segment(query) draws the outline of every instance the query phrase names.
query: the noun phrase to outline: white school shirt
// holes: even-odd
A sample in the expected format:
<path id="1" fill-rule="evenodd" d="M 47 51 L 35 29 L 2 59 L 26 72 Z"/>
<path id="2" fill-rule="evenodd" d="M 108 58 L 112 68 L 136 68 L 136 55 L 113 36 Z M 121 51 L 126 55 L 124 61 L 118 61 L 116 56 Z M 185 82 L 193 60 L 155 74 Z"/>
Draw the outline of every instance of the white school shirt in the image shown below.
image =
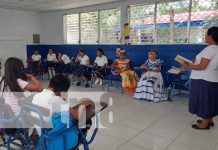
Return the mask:
<path id="1" fill-rule="evenodd" d="M 55 95 L 56 94 L 52 91 L 47 89 L 43 89 L 43 91 L 34 95 L 32 103 L 36 105 L 40 106 L 44 108 L 47 108 L 50 112 L 49 116 L 44 116 L 44 120 L 48 122 L 52 116 L 56 113 L 64 111 L 68 111 L 69 110 L 69 106 L 67 102 L 65 101 L 60 97 Z M 36 117 L 38 117 L 39 116 L 32 112 L 31 114 Z"/>
<path id="2" fill-rule="evenodd" d="M 38 55 L 33 54 L 32 56 L 32 60 L 35 61 L 40 61 L 41 57 L 42 56 L 38 54 Z"/>
<path id="3" fill-rule="evenodd" d="M 95 63 L 99 66 L 101 67 L 108 63 L 108 60 L 106 56 L 102 55 L 102 57 L 98 57 L 100 56 L 96 57 L 94 64 Z"/>
<path id="4" fill-rule="evenodd" d="M 86 55 L 82 56 L 84 57 L 79 57 L 78 59 L 80 63 L 80 65 L 88 65 L 87 61 L 88 62 L 89 61 L 89 57 Z"/>
<path id="5" fill-rule="evenodd" d="M 47 56 L 47 60 L 53 62 L 57 61 L 56 60 L 56 54 L 53 53 L 52 55 L 48 54 Z"/>
<path id="6" fill-rule="evenodd" d="M 202 70 L 193 70 L 190 77 L 192 79 L 202 79 L 211 82 L 218 82 L 218 46 L 216 45 L 211 45 L 207 47 L 196 56 L 195 65 L 200 64 L 201 59 L 204 58 L 211 60 L 206 69 Z"/>
<path id="7" fill-rule="evenodd" d="M 4 90 L 4 91 L 3 93 L 4 80 L 0 86 L 0 92 L 4 99 L 6 104 L 8 104 L 12 109 L 15 114 L 19 113 L 21 110 L 21 109 L 18 103 L 18 100 L 20 100 L 23 98 L 19 98 L 14 95 L 9 88 L 10 87 L 6 87 Z M 21 79 L 17 79 L 17 82 L 21 89 L 24 89 L 28 84 L 28 82 Z M 1 76 L 0 78 L 0 82 L 2 80 Z"/>
<path id="8" fill-rule="evenodd" d="M 66 54 L 62 55 L 61 59 L 64 63 L 65 64 L 69 64 L 71 62 L 70 58 L 66 55 L 64 55 Z"/>

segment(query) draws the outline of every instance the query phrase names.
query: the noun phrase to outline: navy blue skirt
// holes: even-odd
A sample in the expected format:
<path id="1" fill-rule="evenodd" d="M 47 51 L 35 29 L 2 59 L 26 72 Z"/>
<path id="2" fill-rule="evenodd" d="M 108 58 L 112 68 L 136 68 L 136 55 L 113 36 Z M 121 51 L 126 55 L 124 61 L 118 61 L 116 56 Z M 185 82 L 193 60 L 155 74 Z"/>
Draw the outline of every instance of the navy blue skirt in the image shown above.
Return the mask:
<path id="1" fill-rule="evenodd" d="M 192 79 L 191 83 L 191 87 L 189 105 L 189 109 L 190 113 L 195 114 L 199 117 L 203 118 L 204 119 L 208 119 L 214 117 L 218 115 L 218 82 L 209 82 L 204 80 L 198 79 Z"/>

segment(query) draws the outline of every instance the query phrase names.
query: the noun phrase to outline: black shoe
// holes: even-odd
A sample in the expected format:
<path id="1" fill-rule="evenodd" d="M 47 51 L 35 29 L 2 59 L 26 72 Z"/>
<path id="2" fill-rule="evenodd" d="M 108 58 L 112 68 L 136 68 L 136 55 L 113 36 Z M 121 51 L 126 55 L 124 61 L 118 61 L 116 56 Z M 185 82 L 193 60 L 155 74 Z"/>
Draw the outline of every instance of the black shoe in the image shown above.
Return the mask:
<path id="1" fill-rule="evenodd" d="M 193 124 L 192 127 L 192 128 L 200 130 L 209 130 L 210 128 L 209 124 L 208 126 L 204 128 L 200 128 L 197 124 Z"/>
<path id="2" fill-rule="evenodd" d="M 81 82 L 77 82 L 76 85 L 77 86 L 81 86 Z"/>
<path id="3" fill-rule="evenodd" d="M 85 88 L 89 88 L 90 87 L 89 83 L 86 83 L 85 86 Z"/>
<path id="4" fill-rule="evenodd" d="M 214 127 L 215 126 L 214 122 L 210 122 L 209 125 L 209 126 Z M 202 121 L 203 120 L 196 120 L 198 121 L 196 122 L 200 124 Z"/>

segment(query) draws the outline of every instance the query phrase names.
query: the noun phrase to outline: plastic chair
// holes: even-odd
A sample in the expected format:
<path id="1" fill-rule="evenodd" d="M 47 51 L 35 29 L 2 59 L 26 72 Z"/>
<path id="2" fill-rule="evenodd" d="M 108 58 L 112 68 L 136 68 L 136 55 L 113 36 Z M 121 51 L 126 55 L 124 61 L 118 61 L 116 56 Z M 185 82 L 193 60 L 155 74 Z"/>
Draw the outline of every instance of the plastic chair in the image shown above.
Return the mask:
<path id="1" fill-rule="evenodd" d="M 113 81 L 117 81 L 116 82 L 115 86 L 116 88 L 121 87 L 121 92 L 123 95 L 124 91 L 123 93 L 122 83 L 122 79 L 120 75 L 116 75 L 110 74 L 109 77 L 108 89 L 108 93 L 110 91 L 110 87 L 113 86 L 114 86 L 113 83 Z"/>
<path id="2" fill-rule="evenodd" d="M 69 122 L 70 127 L 69 127 L 64 130 L 58 130 L 56 133 L 52 128 L 50 131 L 45 128 L 46 127 L 48 128 L 43 119 L 43 115 L 40 111 L 40 110 L 33 106 L 34 105 L 24 104 L 21 109 L 21 115 L 24 128 L 25 126 L 26 128 L 29 124 L 29 121 L 34 120 L 34 118 L 33 116 L 28 118 L 27 120 L 26 115 L 29 112 L 33 112 L 37 114 L 38 114 L 39 117 L 38 122 L 39 120 L 38 125 L 43 128 L 41 128 L 41 134 L 39 143 L 37 145 L 33 145 L 38 148 L 36 149 L 45 150 L 51 150 L 49 146 L 58 144 L 58 150 L 70 150 L 72 149 L 73 150 L 79 147 L 80 143 L 81 144 L 83 144 L 84 148 L 84 150 L 89 150 L 89 146 L 93 141 L 98 131 L 99 119 L 97 114 L 96 117 L 96 128 L 90 140 L 88 141 L 83 133 L 76 123 L 70 122 L 73 120 L 69 121 Z M 81 136 L 82 140 L 81 143 L 78 142 L 74 148 L 73 146 L 73 149 L 71 144 L 76 142 L 74 141 L 67 141 L 69 140 L 68 136 L 71 136 L 72 133 L 75 133 L 76 130 Z M 30 140 L 26 139 L 24 140 L 28 143 L 27 149 L 29 150 L 31 145 L 31 142 L 28 142 Z M 69 114 L 69 112 L 61 112 L 56 114 L 57 115 L 61 115 L 62 113 L 67 114 Z M 26 135 L 28 134 L 27 130 L 25 130 L 25 137 L 29 137 Z M 61 117 L 60 116 L 56 116 L 55 121 L 57 118 L 61 119 Z M 69 149 L 70 145 L 71 147 L 70 149 Z M 67 116 L 70 117 L 71 115 Z M 70 139 L 74 140 L 71 138 L 70 138 Z"/>
<path id="3" fill-rule="evenodd" d="M 173 79 L 171 82 L 172 86 L 172 90 L 171 99 L 172 100 L 174 96 L 177 96 L 182 95 L 186 97 L 190 94 L 188 94 L 182 93 L 182 90 L 190 90 L 191 86 L 191 80 L 190 78 L 191 70 L 185 70 L 185 72 L 179 76 L 181 77 L 179 78 Z M 175 94 L 174 93 L 174 92 L 177 87 L 179 89 L 179 93 Z"/>
<path id="4" fill-rule="evenodd" d="M 0 124 L 2 132 L 2 137 L 3 143 L 1 144 L 0 145 L 1 148 L 2 146 L 7 148 L 7 150 L 10 150 L 11 148 L 11 144 L 15 145 L 22 148 L 23 146 L 19 144 L 14 142 L 15 140 L 19 140 L 23 139 L 22 134 L 23 136 L 23 130 L 22 130 L 18 114 L 16 117 L 11 108 L 8 104 L 2 103 L 2 101 L 1 100 L 0 107 Z"/>

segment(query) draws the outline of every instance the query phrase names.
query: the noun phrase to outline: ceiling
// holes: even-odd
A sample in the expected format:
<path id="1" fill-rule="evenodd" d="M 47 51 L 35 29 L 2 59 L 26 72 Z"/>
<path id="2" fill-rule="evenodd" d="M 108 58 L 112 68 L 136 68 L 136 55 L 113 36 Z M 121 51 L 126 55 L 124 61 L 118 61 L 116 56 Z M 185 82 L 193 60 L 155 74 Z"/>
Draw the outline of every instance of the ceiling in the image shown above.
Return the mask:
<path id="1" fill-rule="evenodd" d="M 23 10 L 32 11 L 43 12 L 61 10 L 68 9 L 94 5 L 99 4 L 108 3 L 118 1 L 122 1 L 120 0 L 0 0 L 0 8 L 18 9 Z"/>

